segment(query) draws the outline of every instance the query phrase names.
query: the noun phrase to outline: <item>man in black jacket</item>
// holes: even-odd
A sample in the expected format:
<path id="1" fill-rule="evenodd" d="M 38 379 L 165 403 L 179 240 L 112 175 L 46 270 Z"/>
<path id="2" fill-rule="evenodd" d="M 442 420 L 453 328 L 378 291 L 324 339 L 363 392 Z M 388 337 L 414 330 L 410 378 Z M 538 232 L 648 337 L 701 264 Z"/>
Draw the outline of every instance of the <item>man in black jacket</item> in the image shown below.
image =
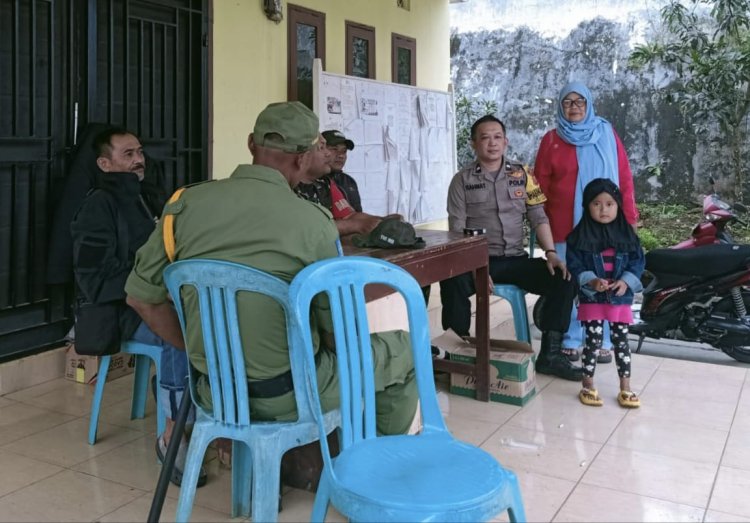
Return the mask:
<path id="1" fill-rule="evenodd" d="M 136 251 L 144 244 L 154 229 L 159 209 L 150 209 L 141 194 L 141 185 L 145 171 L 145 160 L 141 144 L 135 135 L 123 129 L 111 128 L 100 133 L 94 140 L 96 163 L 100 171 L 97 175 L 95 189 L 89 193 L 79 209 L 71 225 L 73 244 L 73 262 L 78 298 L 94 304 L 121 303 L 119 325 L 109 326 L 119 330 L 121 340 L 132 339 L 139 342 L 161 346 L 159 405 L 166 411 L 167 423 L 164 433 L 156 439 L 157 456 L 163 460 L 183 393 L 187 368 L 187 353 L 169 344 L 153 333 L 134 310 L 125 304 L 125 282 L 134 264 Z M 187 446 L 184 438 L 178 454 L 172 479 L 175 484 L 180 485 Z M 206 482 L 206 474 L 202 469 L 198 487 Z"/>
<path id="2" fill-rule="evenodd" d="M 80 130 L 67 174 L 60 186 L 53 190 L 57 202 L 53 218 L 50 224 L 50 230 L 47 261 L 47 283 L 51 285 L 65 285 L 73 281 L 72 260 L 72 240 L 70 232 L 70 225 L 77 211 L 89 191 L 96 186 L 98 178 L 101 172 L 96 163 L 97 155 L 93 145 L 94 140 L 99 134 L 115 127 L 106 123 L 90 122 Z M 140 185 L 141 195 L 151 210 L 159 215 L 167 199 L 165 176 L 161 164 L 145 154 L 145 173 Z"/>

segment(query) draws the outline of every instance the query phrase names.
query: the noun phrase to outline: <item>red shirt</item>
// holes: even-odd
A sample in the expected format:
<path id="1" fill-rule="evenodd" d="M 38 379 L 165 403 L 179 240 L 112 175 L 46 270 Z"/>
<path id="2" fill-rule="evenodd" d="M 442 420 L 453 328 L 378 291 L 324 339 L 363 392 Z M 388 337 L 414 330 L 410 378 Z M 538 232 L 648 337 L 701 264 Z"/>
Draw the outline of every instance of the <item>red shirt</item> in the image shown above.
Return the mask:
<path id="1" fill-rule="evenodd" d="M 534 165 L 534 174 L 546 197 L 545 211 L 550 223 L 554 243 L 565 242 L 567 235 L 573 230 L 573 209 L 578 171 L 576 147 L 563 141 L 554 129 L 545 134 L 541 141 Z M 618 135 L 613 130 L 618 154 L 619 187 L 623 197 L 623 212 L 629 224 L 637 223 L 638 213 L 635 202 L 633 178 L 626 152 Z"/>

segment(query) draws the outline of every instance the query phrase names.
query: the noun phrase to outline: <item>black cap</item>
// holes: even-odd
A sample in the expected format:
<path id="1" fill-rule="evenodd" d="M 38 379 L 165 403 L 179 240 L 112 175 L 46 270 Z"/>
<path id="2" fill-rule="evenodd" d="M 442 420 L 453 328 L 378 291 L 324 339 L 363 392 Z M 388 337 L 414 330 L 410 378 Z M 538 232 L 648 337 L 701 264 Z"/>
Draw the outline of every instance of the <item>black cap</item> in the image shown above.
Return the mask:
<path id="1" fill-rule="evenodd" d="M 348 150 L 352 150 L 354 147 L 353 141 L 346 138 L 343 133 L 337 130 L 327 130 L 322 133 L 328 145 L 335 146 L 341 144 L 345 144 Z"/>

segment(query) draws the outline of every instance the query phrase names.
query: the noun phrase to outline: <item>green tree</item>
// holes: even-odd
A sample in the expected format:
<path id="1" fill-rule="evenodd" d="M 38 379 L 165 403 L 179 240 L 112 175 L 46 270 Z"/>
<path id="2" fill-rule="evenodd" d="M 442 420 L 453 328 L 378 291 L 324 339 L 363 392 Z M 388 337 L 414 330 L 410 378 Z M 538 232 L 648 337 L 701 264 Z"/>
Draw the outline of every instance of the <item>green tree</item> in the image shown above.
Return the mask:
<path id="1" fill-rule="evenodd" d="M 462 94 L 456 102 L 456 119 L 457 163 L 459 167 L 463 166 L 474 160 L 474 154 L 470 144 L 471 140 L 471 127 L 474 122 L 481 117 L 488 114 L 494 114 L 497 110 L 497 102 L 488 100 L 471 100 Z"/>
<path id="2" fill-rule="evenodd" d="M 726 145 L 731 153 L 729 164 L 734 175 L 735 197 L 742 200 L 745 178 L 744 159 L 748 145 L 747 119 L 750 108 L 750 0 L 673 0 L 660 11 L 663 30 L 654 41 L 636 46 L 630 56 L 629 62 L 632 67 L 639 68 L 647 65 L 661 64 L 676 74 L 677 81 L 661 90 L 668 100 L 675 102 L 685 114 L 690 115 L 697 134 L 708 134 L 712 126 L 718 126 L 722 144 Z"/>

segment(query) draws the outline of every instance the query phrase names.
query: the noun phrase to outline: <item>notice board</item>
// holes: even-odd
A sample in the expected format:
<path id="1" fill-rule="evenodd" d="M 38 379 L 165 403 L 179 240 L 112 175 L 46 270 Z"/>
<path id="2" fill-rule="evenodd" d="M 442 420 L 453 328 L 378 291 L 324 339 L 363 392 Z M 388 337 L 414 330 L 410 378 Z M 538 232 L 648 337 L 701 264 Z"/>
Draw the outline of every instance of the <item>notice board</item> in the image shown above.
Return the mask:
<path id="1" fill-rule="evenodd" d="M 448 186 L 456 171 L 455 120 L 452 93 L 329 73 L 322 70 L 321 60 L 315 59 L 313 71 L 313 96 L 314 110 L 320 119 L 321 131 L 334 129 L 342 131 L 356 145 L 349 153 L 343 170 L 357 181 L 364 212 L 376 215 L 399 213 L 409 222 L 416 224 L 445 218 Z"/>

